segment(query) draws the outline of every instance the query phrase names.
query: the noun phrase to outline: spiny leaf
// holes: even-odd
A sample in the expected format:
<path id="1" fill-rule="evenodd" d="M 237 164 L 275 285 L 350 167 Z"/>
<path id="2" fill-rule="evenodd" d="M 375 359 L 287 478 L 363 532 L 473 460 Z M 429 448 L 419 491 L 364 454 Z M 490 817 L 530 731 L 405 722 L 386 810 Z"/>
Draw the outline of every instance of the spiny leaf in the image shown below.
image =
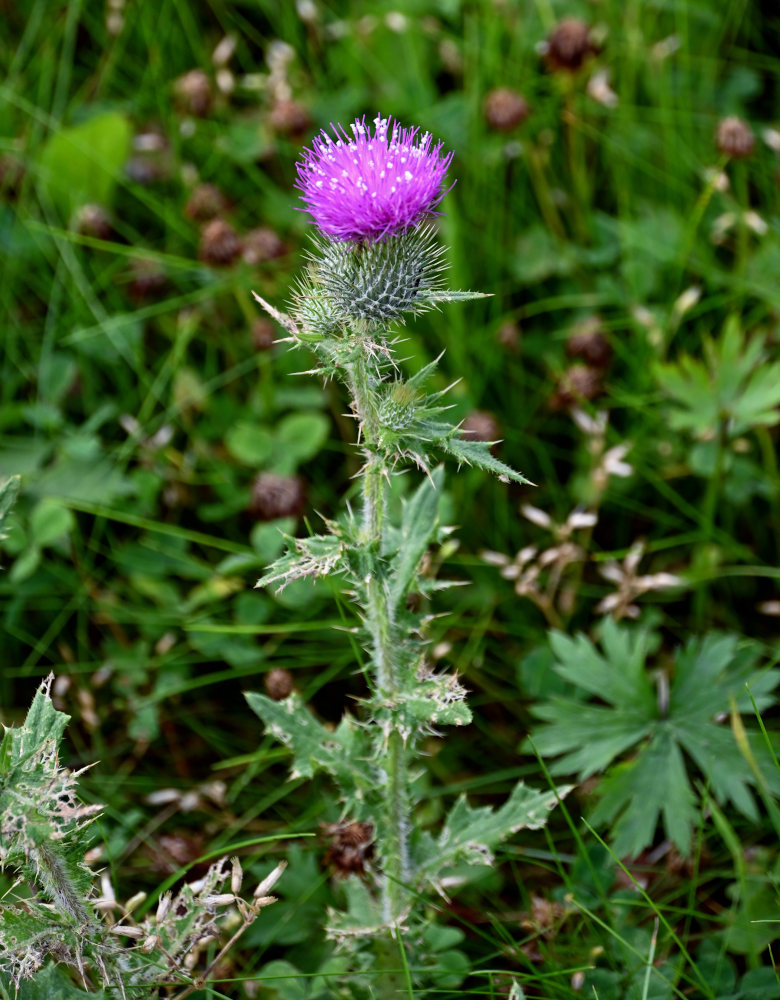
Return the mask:
<path id="1" fill-rule="evenodd" d="M 370 788 L 375 784 L 376 776 L 367 761 L 368 750 L 364 733 L 351 717 L 345 715 L 334 732 L 327 730 L 310 712 L 296 692 L 278 702 L 258 693 L 246 692 L 245 696 L 250 707 L 263 721 L 269 733 L 289 748 L 293 754 L 291 776 L 311 777 L 317 770 L 324 770 L 334 778 L 345 800 L 352 803 L 362 800 L 365 788 Z"/>
<path id="2" fill-rule="evenodd" d="M 429 478 L 425 478 L 409 499 L 403 502 L 400 531 L 395 542 L 398 554 L 391 563 L 388 593 L 390 609 L 393 614 L 405 596 L 415 576 L 418 566 L 430 543 L 436 528 L 438 505 L 444 480 L 443 469 L 437 468 Z"/>
<path id="3" fill-rule="evenodd" d="M 490 443 L 471 440 L 466 439 L 458 435 L 452 435 L 436 443 L 446 452 L 454 457 L 461 463 L 477 467 L 496 474 L 499 478 L 523 484 L 533 485 L 527 478 L 493 456 L 490 450 Z"/>
<path id="4" fill-rule="evenodd" d="M 286 554 L 271 564 L 255 586 L 261 587 L 279 583 L 279 591 L 294 580 L 309 576 L 316 577 L 344 571 L 346 567 L 344 542 L 337 534 L 315 535 L 304 538 L 292 538 L 287 536 L 289 548 Z"/>
<path id="5" fill-rule="evenodd" d="M 460 796 L 446 818 L 442 831 L 435 845 L 435 853 L 419 861 L 418 872 L 422 877 L 438 879 L 444 870 L 461 861 L 477 865 L 492 863 L 492 851 L 502 841 L 522 829 L 539 829 L 545 825 L 549 812 L 568 791 L 568 787 L 553 791 L 538 791 L 519 782 L 507 800 L 500 808 L 483 807 L 471 808 L 464 794 Z"/>

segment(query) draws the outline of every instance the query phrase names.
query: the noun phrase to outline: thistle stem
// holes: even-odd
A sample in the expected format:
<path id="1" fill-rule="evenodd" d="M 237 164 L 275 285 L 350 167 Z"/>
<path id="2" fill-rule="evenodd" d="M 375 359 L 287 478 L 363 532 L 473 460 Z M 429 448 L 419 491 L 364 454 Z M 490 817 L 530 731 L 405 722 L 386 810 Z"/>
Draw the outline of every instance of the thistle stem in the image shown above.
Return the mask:
<path id="1" fill-rule="evenodd" d="M 364 459 L 363 482 L 363 537 L 364 575 L 367 599 L 366 624 L 372 639 L 375 688 L 381 700 L 387 707 L 380 722 L 386 733 L 386 750 L 381 764 L 383 797 L 377 820 L 377 837 L 383 863 L 382 906 L 385 921 L 393 928 L 403 915 L 407 896 L 405 885 L 408 880 L 408 857 L 409 805 L 406 744 L 393 710 L 400 688 L 396 641 L 382 562 L 383 534 L 387 505 L 388 468 L 377 448 L 378 430 L 376 397 L 366 354 L 361 354 L 347 369 L 347 381 L 352 394 L 353 408 L 361 428 Z M 377 951 L 379 965 L 384 969 L 387 983 L 395 983 L 394 989 L 402 988 L 396 944 L 390 947 L 386 941 Z"/>

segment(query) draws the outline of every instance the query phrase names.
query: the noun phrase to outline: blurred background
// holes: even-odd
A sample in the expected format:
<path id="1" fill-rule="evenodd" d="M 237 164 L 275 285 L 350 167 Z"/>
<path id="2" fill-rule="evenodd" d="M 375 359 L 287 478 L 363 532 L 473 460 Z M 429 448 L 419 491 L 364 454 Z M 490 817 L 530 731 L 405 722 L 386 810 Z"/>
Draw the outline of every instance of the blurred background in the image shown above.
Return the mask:
<path id="1" fill-rule="evenodd" d="M 780 418 L 778 12 L 772 4 L 713 0 L 393 0 L 387 3 L 25 0 L 0 4 L 0 476 L 22 474 L 22 494 L 0 552 L 0 718 L 18 721 L 40 679 L 54 670 L 57 705 L 74 718 L 68 733 L 74 763 L 101 761 L 85 778 L 85 796 L 106 803 L 104 857 L 120 885 L 153 885 L 212 848 L 264 831 L 311 831 L 339 816 L 325 788 L 286 781 L 285 753 L 261 733 L 240 692 L 294 683 L 325 720 L 335 721 L 363 690 L 349 636 L 350 604 L 332 584 L 295 583 L 279 595 L 251 589 L 287 533 L 306 533 L 350 497 L 358 462 L 344 393 L 304 373 L 312 359 L 275 341 L 282 333 L 253 303 L 251 289 L 282 308 L 304 259 L 308 228 L 294 189 L 296 158 L 319 130 L 379 112 L 431 132 L 456 153 L 440 225 L 452 287 L 486 291 L 492 297 L 421 317 L 402 332 L 409 372 L 443 354 L 438 388 L 460 379 L 450 397 L 459 420 L 537 485 L 511 488 L 472 470 L 449 469 L 444 511 L 458 541 L 434 557 L 431 572 L 470 582 L 443 595 L 430 636 L 432 659 L 462 675 L 477 713 L 473 728 L 430 743 L 426 819 L 440 815 L 442 796 L 464 788 L 497 800 L 517 776 L 540 774 L 526 737 L 535 707 L 561 690 L 548 630 L 597 635 L 602 617 L 651 630 L 659 670 L 688 637 L 727 630 L 773 661 L 779 602 L 780 489 L 775 426 Z M 453 906 L 453 919 L 479 924 L 487 905 L 514 914 L 512 962 L 534 975 L 545 960 L 558 969 L 588 962 L 595 941 L 561 909 L 533 910 L 532 899 L 563 899 L 549 845 L 541 835 L 532 853 L 508 848 L 510 871 L 493 872 L 475 897 Z M 316 839 L 299 848 L 281 919 L 276 906 L 252 929 L 253 967 L 297 947 L 300 967 L 318 961 L 311 931 L 331 892 L 324 845 Z M 607 951 L 600 996 L 624 996 L 625 953 Z M 596 863 L 559 816 L 558 850 L 578 859 L 582 879 Z M 473 953 L 508 953 L 494 926 L 489 939 L 466 935 Z M 537 995 L 563 996 L 583 984 L 569 976 Z M 670 902 L 681 889 L 671 862 L 660 877 Z M 764 888 L 777 858 L 774 849 L 759 864 Z M 717 906 L 731 906 L 723 880 Z"/>

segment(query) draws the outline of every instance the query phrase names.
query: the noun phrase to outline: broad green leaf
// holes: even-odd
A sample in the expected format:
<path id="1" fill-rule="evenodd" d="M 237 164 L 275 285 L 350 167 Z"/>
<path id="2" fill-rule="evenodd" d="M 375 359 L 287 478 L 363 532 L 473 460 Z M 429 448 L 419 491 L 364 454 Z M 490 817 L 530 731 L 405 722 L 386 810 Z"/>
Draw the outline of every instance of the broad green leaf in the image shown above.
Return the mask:
<path id="1" fill-rule="evenodd" d="M 33 543 L 43 547 L 51 545 L 68 535 L 74 526 L 75 518 L 72 511 L 52 499 L 44 498 L 36 506 L 30 514 L 30 532 Z"/>
<path id="2" fill-rule="evenodd" d="M 601 800 L 592 815 L 592 822 L 599 824 L 606 821 L 613 824 L 613 848 L 620 857 L 636 857 L 653 837 L 658 821 L 662 816 L 665 833 L 685 856 L 690 848 L 691 834 L 698 815 L 696 800 L 688 780 L 682 755 L 668 728 L 658 730 L 650 742 L 633 761 L 613 769 L 601 785 Z"/>
<path id="3" fill-rule="evenodd" d="M 605 621 L 602 632 L 602 652 L 585 636 L 570 637 L 553 631 L 549 639 L 556 658 L 555 671 L 575 687 L 568 697 L 555 695 L 537 703 L 531 710 L 543 723 L 531 736 L 539 752 L 552 756 L 551 769 L 554 774 L 576 773 L 581 780 L 607 768 L 601 787 L 603 798 L 593 814 L 593 821 L 612 824 L 618 853 L 637 854 L 651 842 L 660 816 L 667 834 L 685 854 L 690 848 L 690 834 L 698 813 L 685 762 L 698 769 L 716 802 L 732 804 L 750 820 L 758 818 L 753 789 L 758 781 L 770 785 L 772 769 L 760 766 L 760 779 L 753 770 L 724 719 L 733 704 L 741 713 L 754 711 L 747 692 L 752 691 L 760 710 L 774 705 L 780 670 L 759 668 L 760 647 L 717 632 L 692 638 L 675 654 L 667 705 L 656 698 L 645 661 L 654 637 Z M 621 756 L 641 744 L 633 760 L 621 761 Z M 752 752 L 756 732 L 744 731 Z M 762 763 L 766 755 L 758 748 Z"/>
<path id="4" fill-rule="evenodd" d="M 543 756 L 566 754 L 561 760 L 553 762 L 552 770 L 554 774 L 575 773 L 582 780 L 608 767 L 617 756 L 646 737 L 652 729 L 653 720 L 637 709 L 615 708 L 588 704 L 554 695 L 550 700 L 533 706 L 533 714 L 548 724 L 533 733 L 533 743 Z"/>
<path id="5" fill-rule="evenodd" d="M 245 421 L 240 421 L 231 427 L 225 435 L 225 445 L 230 454 L 240 462 L 253 467 L 259 467 L 265 464 L 273 453 L 274 443 L 273 436 L 266 426 Z"/>
<path id="6" fill-rule="evenodd" d="M 317 411 L 293 413 L 283 418 L 275 430 L 276 450 L 281 452 L 282 460 L 291 467 L 289 471 L 293 471 L 301 463 L 309 460 L 319 453 L 328 438 L 330 431 L 330 422 L 326 415 Z"/>
<path id="7" fill-rule="evenodd" d="M 43 199 L 55 205 L 66 219 L 75 207 L 86 203 L 112 205 L 115 186 L 130 152 L 132 131 L 129 119 L 119 112 L 106 112 L 75 126 L 62 129 L 51 136 L 44 147 L 38 162 L 40 192 Z"/>

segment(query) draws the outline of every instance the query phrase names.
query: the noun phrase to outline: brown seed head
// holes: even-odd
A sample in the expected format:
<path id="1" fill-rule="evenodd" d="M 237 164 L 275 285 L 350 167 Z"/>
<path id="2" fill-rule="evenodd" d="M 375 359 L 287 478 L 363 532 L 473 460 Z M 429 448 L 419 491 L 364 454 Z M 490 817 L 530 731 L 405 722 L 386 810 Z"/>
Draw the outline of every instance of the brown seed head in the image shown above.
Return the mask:
<path id="1" fill-rule="evenodd" d="M 252 344 L 255 350 L 260 351 L 265 351 L 271 349 L 276 338 L 276 330 L 272 322 L 265 318 L 261 317 L 253 321 L 251 329 L 251 334 Z"/>
<path id="2" fill-rule="evenodd" d="M 145 188 L 165 179 L 165 170 L 160 163 L 146 156 L 133 156 L 125 164 L 125 173 L 129 180 Z"/>
<path id="3" fill-rule="evenodd" d="M 208 183 L 203 183 L 196 186 L 190 196 L 185 207 L 184 212 L 187 217 L 198 222 L 206 222 L 225 212 L 229 208 L 227 200 L 223 194 L 215 185 Z"/>
<path id="4" fill-rule="evenodd" d="M 374 828 L 372 823 L 353 821 L 339 824 L 322 824 L 323 833 L 332 838 L 330 846 L 325 856 L 325 863 L 333 867 L 337 875 L 345 876 L 351 874 L 364 875 L 366 863 L 370 860 L 373 854 L 373 846 Z"/>
<path id="5" fill-rule="evenodd" d="M 555 393 L 550 400 L 551 409 L 557 410 L 566 409 L 586 401 L 592 400 L 602 394 L 603 390 L 601 371 L 587 365 L 575 364 L 565 371 L 560 379 Z"/>
<path id="6" fill-rule="evenodd" d="M 273 106 L 269 114 L 269 123 L 276 132 L 295 137 L 302 135 L 311 127 L 311 120 L 308 110 L 300 103 L 291 99 L 279 99 Z"/>
<path id="7" fill-rule="evenodd" d="M 467 416 L 462 425 L 462 432 L 464 436 L 474 441 L 487 442 L 495 442 L 501 435 L 500 428 L 495 418 L 492 414 L 485 411 L 475 410 Z"/>
<path id="8" fill-rule="evenodd" d="M 185 113 L 200 117 L 206 117 L 210 113 L 212 102 L 212 88 L 210 78 L 202 69 L 194 69 L 175 80 L 174 93 L 181 108 Z"/>
<path id="9" fill-rule="evenodd" d="M 744 158 L 750 156 L 755 148 L 755 136 L 749 125 L 736 116 L 730 116 L 721 120 L 716 131 L 716 144 L 719 151 L 723 154 L 733 158 Z"/>
<path id="10" fill-rule="evenodd" d="M 18 196 L 24 178 L 25 170 L 23 160 L 11 153 L 0 154 L 0 195 L 11 199 Z"/>
<path id="11" fill-rule="evenodd" d="M 303 480 L 297 476 L 284 476 L 266 472 L 257 476 L 252 485 L 250 513 L 260 520 L 266 521 L 288 516 L 298 516 L 303 512 L 305 501 L 305 488 Z"/>
<path id="12" fill-rule="evenodd" d="M 513 321 L 509 321 L 502 324 L 497 333 L 497 339 L 500 345 L 509 351 L 515 352 L 519 346 L 521 338 L 521 331 L 519 325 Z"/>
<path id="13" fill-rule="evenodd" d="M 263 226 L 249 231 L 244 238 L 243 261 L 251 266 L 282 256 L 286 252 L 286 248 L 281 238 L 272 228 Z"/>
<path id="14" fill-rule="evenodd" d="M 589 55 L 595 51 L 590 39 L 590 27 L 586 22 L 574 17 L 569 17 L 560 21 L 547 39 L 545 58 L 549 69 L 553 71 L 575 72 L 581 68 Z"/>
<path id="15" fill-rule="evenodd" d="M 269 697 L 276 701 L 281 701 L 287 698 L 293 692 L 293 679 L 292 675 L 288 670 L 281 668 L 273 668 L 265 675 L 264 682 L 266 690 Z"/>
<path id="16" fill-rule="evenodd" d="M 600 317 L 593 316 L 586 319 L 574 327 L 567 341 L 566 352 L 570 358 L 582 360 L 585 364 L 597 369 L 604 370 L 609 366 L 612 355 L 612 348 L 603 330 Z"/>
<path id="17" fill-rule="evenodd" d="M 529 117 L 530 107 L 523 96 L 509 88 L 503 87 L 489 91 L 484 103 L 484 113 L 486 121 L 489 127 L 498 131 L 509 131 L 521 124 Z"/>
<path id="18" fill-rule="evenodd" d="M 128 291 L 132 299 L 139 302 L 158 297 L 165 293 L 168 288 L 168 278 L 164 270 L 154 261 L 140 259 L 132 262 L 132 279 L 128 286 Z"/>
<path id="19" fill-rule="evenodd" d="M 97 239 L 108 240 L 112 235 L 113 229 L 106 210 L 98 204 L 90 203 L 81 206 L 76 212 L 74 220 L 76 231 L 82 235 L 89 236 Z"/>
<path id="20" fill-rule="evenodd" d="M 226 266 L 232 264 L 240 255 L 242 251 L 242 241 L 231 225 L 221 218 L 214 218 L 203 227 L 200 241 L 199 256 L 202 261 L 213 266 Z"/>

